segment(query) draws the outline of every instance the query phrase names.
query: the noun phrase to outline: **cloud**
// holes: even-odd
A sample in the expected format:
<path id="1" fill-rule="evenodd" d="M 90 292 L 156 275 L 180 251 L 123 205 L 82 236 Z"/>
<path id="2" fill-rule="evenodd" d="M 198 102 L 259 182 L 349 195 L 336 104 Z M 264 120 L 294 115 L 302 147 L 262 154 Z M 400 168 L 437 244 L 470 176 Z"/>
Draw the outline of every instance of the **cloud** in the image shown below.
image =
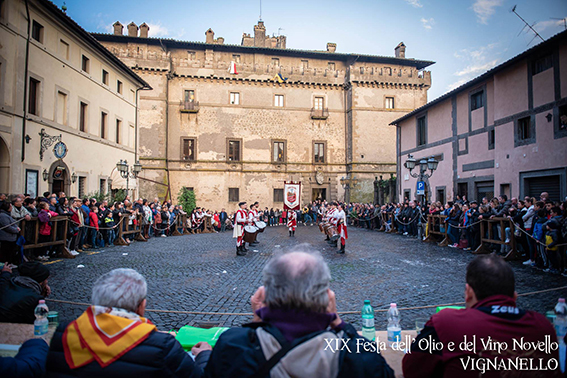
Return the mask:
<path id="1" fill-rule="evenodd" d="M 453 74 L 456 78 L 455 82 L 454 82 L 447 87 L 447 90 L 452 90 L 493 68 L 499 64 L 502 51 L 497 50 L 499 43 L 492 43 L 485 46 L 481 46 L 474 49 L 463 49 L 456 51 L 453 55 L 458 61 L 462 62 L 461 68 L 459 69 Z"/>
<path id="2" fill-rule="evenodd" d="M 160 22 L 156 23 L 150 22 L 146 22 L 149 27 L 149 36 L 152 37 L 166 37 L 170 36 L 170 32 L 167 27 L 162 26 Z"/>
<path id="3" fill-rule="evenodd" d="M 473 10 L 477 16 L 479 22 L 483 24 L 487 24 L 488 19 L 495 13 L 495 8 L 502 5 L 503 0 L 476 0 L 472 7 Z"/>
<path id="4" fill-rule="evenodd" d="M 491 61 L 484 64 L 476 64 L 467 66 L 466 68 L 460 71 L 458 71 L 454 74 L 457 76 L 474 75 L 487 71 L 492 68 L 496 66 L 498 62 L 498 59 L 496 59 Z"/>
<path id="5" fill-rule="evenodd" d="M 421 22 L 423 26 L 426 30 L 431 30 L 433 26 L 434 24 L 435 26 L 435 22 L 433 18 L 425 19 L 426 18 L 421 18 Z"/>
<path id="6" fill-rule="evenodd" d="M 414 7 L 418 8 L 422 8 L 423 6 L 420 2 L 420 0 L 403 0 L 407 3 L 413 6 Z"/>
<path id="7" fill-rule="evenodd" d="M 541 32 L 549 30 L 558 31 L 564 29 L 565 22 L 565 18 L 558 20 L 553 19 L 546 21 L 536 23 L 534 27 L 535 31 Z"/>

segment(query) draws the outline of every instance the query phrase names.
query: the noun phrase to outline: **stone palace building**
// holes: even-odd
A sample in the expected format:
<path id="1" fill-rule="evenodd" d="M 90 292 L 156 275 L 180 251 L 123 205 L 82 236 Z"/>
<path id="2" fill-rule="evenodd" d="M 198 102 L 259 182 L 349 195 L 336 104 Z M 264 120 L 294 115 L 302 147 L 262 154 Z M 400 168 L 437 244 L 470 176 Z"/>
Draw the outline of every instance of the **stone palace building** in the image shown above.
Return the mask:
<path id="1" fill-rule="evenodd" d="M 175 198 L 182 187 L 194 188 L 198 206 L 215 209 L 234 208 L 237 201 L 259 201 L 262 207 L 282 207 L 284 181 L 302 181 L 302 203 L 319 198 L 331 200 L 373 201 L 373 180 L 381 175 L 387 178 L 396 173 L 396 130 L 388 125 L 394 120 L 426 104 L 431 81 L 430 72 L 423 70 L 434 62 L 406 58 L 404 43 L 397 45 L 394 57 L 337 53 L 335 43 L 328 43 L 324 51 L 286 49 L 286 36 L 269 37 L 261 20 L 254 28 L 254 35 L 244 34 L 241 45 L 228 45 L 210 29 L 205 32 L 206 42 L 190 42 L 149 37 L 149 25 L 129 23 L 126 35 L 120 22 L 114 23 L 114 34 L 91 34 L 102 44 L 149 84 L 154 90 L 140 92 L 138 120 L 139 134 L 139 158 L 143 168 L 139 182 L 140 194 L 147 198 L 170 195 Z M 340 181 L 344 178 L 357 178 L 358 184 L 351 189 Z"/>

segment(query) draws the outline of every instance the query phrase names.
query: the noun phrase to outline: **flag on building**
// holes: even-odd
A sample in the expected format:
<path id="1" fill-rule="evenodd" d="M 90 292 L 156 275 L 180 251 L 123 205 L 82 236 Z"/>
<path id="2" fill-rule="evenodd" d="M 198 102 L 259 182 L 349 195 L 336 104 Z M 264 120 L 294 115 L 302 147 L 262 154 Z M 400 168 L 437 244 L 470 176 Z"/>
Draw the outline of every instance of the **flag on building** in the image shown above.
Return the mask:
<path id="1" fill-rule="evenodd" d="M 278 82 L 281 83 L 285 82 L 287 79 L 288 78 L 283 78 L 281 74 L 282 73 L 279 73 L 274 76 L 273 80 Z"/>
<path id="2" fill-rule="evenodd" d="M 238 74 L 237 70 L 236 69 L 236 63 L 233 61 L 231 61 L 228 71 L 231 74 Z"/>

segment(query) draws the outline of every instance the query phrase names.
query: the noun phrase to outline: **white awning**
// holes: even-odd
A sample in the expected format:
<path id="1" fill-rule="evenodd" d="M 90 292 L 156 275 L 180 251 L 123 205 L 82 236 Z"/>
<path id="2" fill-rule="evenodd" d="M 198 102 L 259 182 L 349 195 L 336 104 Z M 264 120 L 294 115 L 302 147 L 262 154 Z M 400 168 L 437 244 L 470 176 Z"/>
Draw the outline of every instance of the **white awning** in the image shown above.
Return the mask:
<path id="1" fill-rule="evenodd" d="M 114 189 L 126 189 L 127 187 L 126 179 L 122 178 L 120 174 L 116 168 L 114 168 L 111 173 L 110 177 L 111 183 L 111 188 Z M 138 180 L 133 178 L 129 178 L 128 183 L 128 189 L 131 190 L 136 189 L 138 185 Z"/>

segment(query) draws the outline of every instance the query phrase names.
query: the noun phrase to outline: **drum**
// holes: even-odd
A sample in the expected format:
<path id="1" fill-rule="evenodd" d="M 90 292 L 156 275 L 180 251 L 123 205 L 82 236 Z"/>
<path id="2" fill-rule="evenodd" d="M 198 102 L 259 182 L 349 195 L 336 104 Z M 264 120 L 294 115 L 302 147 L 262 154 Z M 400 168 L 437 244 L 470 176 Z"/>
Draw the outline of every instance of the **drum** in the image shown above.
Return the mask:
<path id="1" fill-rule="evenodd" d="M 243 240 L 248 243 L 251 243 L 255 241 L 257 232 L 258 232 L 258 228 L 254 226 L 248 225 L 244 227 L 244 229 Z"/>
<path id="2" fill-rule="evenodd" d="M 258 232 L 264 232 L 264 230 L 266 227 L 266 223 L 262 221 L 257 221 L 256 220 L 255 225 L 258 229 Z"/>
<path id="3" fill-rule="evenodd" d="M 338 234 L 338 230 L 336 226 L 331 225 L 328 229 L 327 231 L 327 235 L 328 235 L 331 241 L 336 241 L 341 236 Z"/>

